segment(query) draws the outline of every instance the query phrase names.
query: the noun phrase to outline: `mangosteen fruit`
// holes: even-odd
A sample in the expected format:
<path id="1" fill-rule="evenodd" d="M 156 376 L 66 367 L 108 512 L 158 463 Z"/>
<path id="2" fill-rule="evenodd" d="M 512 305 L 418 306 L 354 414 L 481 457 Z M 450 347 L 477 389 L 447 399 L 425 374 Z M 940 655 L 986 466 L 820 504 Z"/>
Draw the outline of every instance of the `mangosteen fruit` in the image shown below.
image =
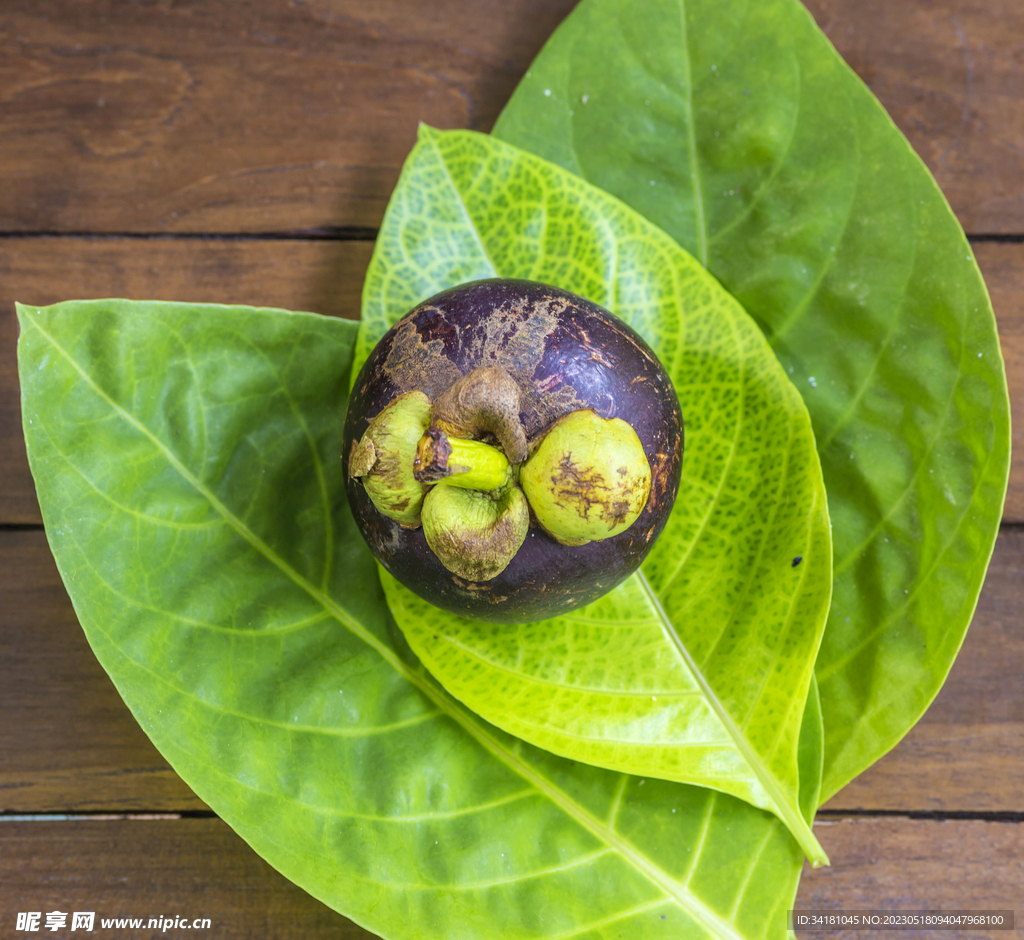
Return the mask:
<path id="1" fill-rule="evenodd" d="M 638 568 L 666 523 L 678 491 L 683 450 L 683 426 L 677 395 L 664 368 L 641 337 L 605 309 L 566 291 L 528 280 L 492 279 L 460 285 L 422 302 L 392 327 L 373 350 L 356 379 L 345 418 L 343 457 L 350 509 L 374 556 L 395 578 L 425 600 L 454 614 L 491 622 L 514 623 L 551 618 L 596 600 Z"/>

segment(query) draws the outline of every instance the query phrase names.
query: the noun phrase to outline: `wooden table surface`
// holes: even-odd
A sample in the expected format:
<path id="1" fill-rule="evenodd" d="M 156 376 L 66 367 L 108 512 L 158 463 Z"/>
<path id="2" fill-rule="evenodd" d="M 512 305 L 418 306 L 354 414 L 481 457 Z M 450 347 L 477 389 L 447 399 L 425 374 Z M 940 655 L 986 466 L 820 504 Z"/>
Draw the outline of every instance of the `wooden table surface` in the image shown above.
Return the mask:
<path id="1" fill-rule="evenodd" d="M 145 738 L 87 647 L 46 545 L 22 442 L 15 357 L 15 300 L 42 305 L 62 299 L 115 296 L 271 305 L 354 318 L 376 228 L 419 123 L 488 130 L 528 64 L 574 0 L 138 0 L 1 0 L 0 5 L 0 709 L 0 934 L 14 937 L 16 911 L 80 910 L 211 917 L 218 938 L 369 936 L 277 875 L 192 794 Z M 962 652 L 934 705 L 900 745 L 821 809 L 815 830 L 835 863 L 830 869 L 804 873 L 798 906 L 844 908 L 1015 908 L 1024 922 L 1024 420 L 1019 420 L 1010 490 L 992 565 Z M 846 59 L 870 86 L 931 168 L 969 236 L 993 296 L 1016 414 L 1024 415 L 1024 4 L 1017 0 L 810 0 L 811 10 Z"/>

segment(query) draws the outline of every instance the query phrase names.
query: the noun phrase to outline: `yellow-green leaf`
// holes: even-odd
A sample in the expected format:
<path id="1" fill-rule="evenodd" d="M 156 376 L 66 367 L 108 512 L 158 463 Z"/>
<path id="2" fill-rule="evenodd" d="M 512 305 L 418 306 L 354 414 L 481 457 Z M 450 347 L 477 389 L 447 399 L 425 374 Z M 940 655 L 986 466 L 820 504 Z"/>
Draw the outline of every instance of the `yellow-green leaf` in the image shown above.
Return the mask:
<path id="1" fill-rule="evenodd" d="M 418 656 L 453 694 L 490 722 L 558 754 L 612 769 L 714 787 L 779 814 L 818 864 L 825 856 L 799 811 L 797 750 L 801 719 L 831 593 L 831 554 L 825 495 L 807 411 L 754 322 L 702 267 L 665 234 L 622 203 L 546 161 L 480 134 L 424 130 L 393 194 L 367 276 L 359 345 L 364 354 L 408 308 L 461 279 L 495 276 L 533 279 L 573 291 L 610 309 L 644 337 L 666 367 L 679 395 L 686 431 L 682 484 L 669 522 L 638 575 L 600 601 L 574 614 L 518 628 L 494 628 L 443 614 L 387 578 L 385 582 L 393 612 Z"/>

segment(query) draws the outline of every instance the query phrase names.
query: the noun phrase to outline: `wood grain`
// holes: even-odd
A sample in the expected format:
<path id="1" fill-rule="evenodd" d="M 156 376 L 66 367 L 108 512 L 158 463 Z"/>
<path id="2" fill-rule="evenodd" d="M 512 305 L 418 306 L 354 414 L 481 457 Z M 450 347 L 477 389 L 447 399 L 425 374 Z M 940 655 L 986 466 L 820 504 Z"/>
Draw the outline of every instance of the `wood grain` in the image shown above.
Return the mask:
<path id="1" fill-rule="evenodd" d="M 260 232 L 377 225 L 420 121 L 444 128 L 489 129 L 537 50 L 574 4 L 572 0 L 386 0 L 312 0 L 252 7 L 223 0 L 126 4 L 108 0 L 7 0 L 0 25 L 0 136 L 4 141 L 5 186 L 0 201 L 0 230 L 110 232 Z M 809 6 L 838 49 L 871 87 L 929 165 L 968 232 L 1021 232 L 1024 218 L 1024 111 L 1024 8 L 1015 0 L 810 0 Z"/>
<path id="2" fill-rule="evenodd" d="M 211 918 L 211 936 L 226 938 L 367 938 L 372 936 L 334 913 L 277 874 L 218 819 L 145 820 L 117 819 L 62 821 L 0 821 L 0 882 L 4 887 L 3 926 L 7 926 L 16 911 L 95 911 L 99 917 L 180 915 Z M 961 820 L 940 822 L 884 818 L 818 822 L 814 830 L 834 861 L 832 869 L 805 870 L 796 903 L 800 908 L 965 909 L 1013 909 L 1024 883 L 1024 826 Z M 948 940 L 962 934 L 926 931 L 912 934 L 921 940 Z M 978 932 L 966 936 L 1007 940 L 1014 934 Z M 142 931 L 132 936 L 156 936 L 158 931 Z M 908 859 L 898 866 L 887 860 Z M 879 940 L 894 934 L 877 932 Z"/>
<path id="3" fill-rule="evenodd" d="M 343 918 L 278 874 L 218 819 L 117 819 L 20 821 L 0 818 L 0 883 L 3 887 L 0 925 L 13 936 L 15 913 L 21 911 L 62 911 L 70 914 L 76 911 L 95 911 L 95 933 L 80 936 L 181 937 L 191 935 L 229 940 L 316 938 L 355 940 L 374 936 Z M 211 928 L 182 931 L 101 929 L 101 918 L 130 917 L 148 919 L 162 917 L 210 918 Z M 60 931 L 59 936 L 80 934 Z"/>
<path id="4" fill-rule="evenodd" d="M 88 648 L 41 531 L 0 532 L 0 596 L 7 598 L 7 612 L 0 624 L 0 736 L 0 811 L 115 810 L 191 810 L 204 806 L 166 765 L 137 725 Z M 973 625 L 945 687 L 920 724 L 882 761 L 833 798 L 827 809 L 1019 812 L 1024 806 L 1024 686 L 1014 678 L 1024 675 L 1024 602 L 1018 588 L 1024 576 L 1024 529 L 1003 529 Z"/>
<path id="5" fill-rule="evenodd" d="M 958 937 L 997 940 L 1008 940 L 1020 934 L 1021 892 L 1024 885 L 1024 824 L 962 820 L 928 821 L 899 818 L 873 818 L 816 822 L 815 833 L 833 861 L 832 867 L 813 870 L 806 865 L 794 906 L 805 909 L 966 910 L 1017 910 L 1016 931 L 875 931 L 797 932 L 800 938 L 827 937 L 831 940 L 862 940 L 869 938 L 911 937 L 915 940 L 951 940 Z"/>
<path id="6" fill-rule="evenodd" d="M 14 301 L 42 305 L 70 298 L 122 297 L 220 303 L 244 303 L 313 311 L 333 316 L 358 317 L 362 284 L 372 249 L 371 242 L 283 239 L 268 240 L 155 238 L 137 239 L 115 238 L 20 238 L 7 241 L 0 255 L 0 480 L 0 523 L 36 523 L 41 521 L 24 450 L 16 369 L 17 324 L 14 312 Z M 1012 411 L 1024 415 L 1024 244 L 980 244 L 975 248 L 993 298 L 1009 377 Z M 1003 521 L 1024 521 L 1024 423 L 1018 421 L 1014 433 L 1014 459 Z"/>
<path id="7" fill-rule="evenodd" d="M 0 136 L 4 141 L 5 186 L 0 201 L 0 230 L 111 232 L 275 232 L 322 227 L 378 225 L 420 121 L 438 127 L 488 130 L 535 54 L 575 0 L 379 0 L 307 0 L 286 3 L 237 4 L 227 0 L 123 4 L 114 0 L 7 0 L 0 25 Z"/>
<path id="8" fill-rule="evenodd" d="M 58 574 L 42 532 L 36 531 L 0 531 L 0 597 L 4 597 L 4 611 L 0 626 L 0 734 L 0 812 L 197 810 L 206 808 L 162 758 L 131 715 L 89 647 Z"/>

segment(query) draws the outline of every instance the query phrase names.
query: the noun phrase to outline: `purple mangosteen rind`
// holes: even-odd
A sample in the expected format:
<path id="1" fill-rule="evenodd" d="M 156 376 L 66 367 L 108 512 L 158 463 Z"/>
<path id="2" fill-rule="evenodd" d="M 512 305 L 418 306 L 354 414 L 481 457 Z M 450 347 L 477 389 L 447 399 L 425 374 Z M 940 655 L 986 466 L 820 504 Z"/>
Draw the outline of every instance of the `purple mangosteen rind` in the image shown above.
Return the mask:
<path id="1" fill-rule="evenodd" d="M 683 450 L 683 424 L 676 391 L 656 355 L 635 331 L 601 307 L 561 289 L 525 280 L 495 279 L 469 283 L 442 292 L 418 305 L 388 331 L 368 357 L 355 382 L 346 416 L 343 451 L 349 503 L 358 526 L 376 559 L 399 581 L 423 599 L 454 614 L 485 621 L 511 623 L 546 619 L 584 606 L 611 590 L 639 567 L 667 522 L 679 488 Z M 574 547 L 559 544 L 532 519 L 527 537 L 506 569 L 489 581 L 471 582 L 450 573 L 428 547 L 422 528 L 409 528 L 377 511 L 360 481 L 348 475 L 349 456 L 373 419 L 398 396 L 417 389 L 434 401 L 463 375 L 484 366 L 501 366 L 518 382 L 521 396 L 520 419 L 531 447 L 536 445 L 550 426 L 568 413 L 588 407 L 604 418 L 621 418 L 634 428 L 651 469 L 651 489 L 646 505 L 632 526 L 617 535 Z"/>

